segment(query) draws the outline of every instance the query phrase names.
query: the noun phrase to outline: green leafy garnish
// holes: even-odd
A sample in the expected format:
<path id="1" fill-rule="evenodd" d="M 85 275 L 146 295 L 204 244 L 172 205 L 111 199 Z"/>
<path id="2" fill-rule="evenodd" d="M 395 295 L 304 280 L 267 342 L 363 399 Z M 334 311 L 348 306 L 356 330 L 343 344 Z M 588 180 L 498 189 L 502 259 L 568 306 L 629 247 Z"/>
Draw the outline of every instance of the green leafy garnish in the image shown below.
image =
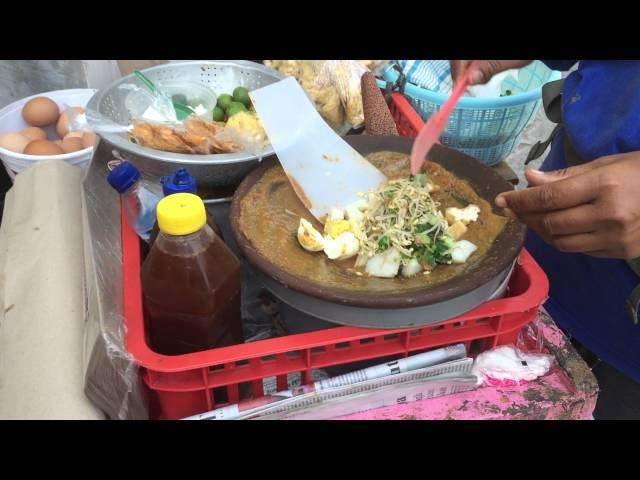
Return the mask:
<path id="1" fill-rule="evenodd" d="M 387 250 L 391 246 L 391 242 L 389 238 L 387 237 L 382 237 L 378 242 L 378 252 L 382 252 Z"/>
<path id="2" fill-rule="evenodd" d="M 361 248 L 359 254 L 366 258 L 394 248 L 401 254 L 402 262 L 406 264 L 412 260 L 417 260 L 424 266 L 430 269 L 439 264 L 450 263 L 451 259 L 450 252 L 455 242 L 447 233 L 448 225 L 439 209 L 439 205 L 430 195 L 429 175 L 422 173 L 405 179 L 389 181 L 381 190 L 372 193 L 359 236 Z"/>

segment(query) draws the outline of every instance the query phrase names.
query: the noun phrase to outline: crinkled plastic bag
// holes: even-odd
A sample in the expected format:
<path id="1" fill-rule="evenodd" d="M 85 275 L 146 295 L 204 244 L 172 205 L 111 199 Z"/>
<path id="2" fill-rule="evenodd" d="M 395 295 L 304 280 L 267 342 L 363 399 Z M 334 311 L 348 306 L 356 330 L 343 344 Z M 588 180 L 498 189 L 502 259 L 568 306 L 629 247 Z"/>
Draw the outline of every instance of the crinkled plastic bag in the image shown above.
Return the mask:
<path id="1" fill-rule="evenodd" d="M 121 287 L 121 264 L 118 258 L 120 248 L 119 213 L 119 198 L 104 179 L 110 169 L 94 161 L 91 166 L 83 190 L 83 230 L 86 296 L 84 365 L 85 375 L 85 395 L 111 419 L 123 419 L 136 420 L 149 418 L 147 392 L 140 375 L 139 365 L 125 347 L 126 324 L 122 315 L 122 306 L 119 291 Z"/>
<path id="2" fill-rule="evenodd" d="M 125 348 L 125 323 L 123 318 L 117 314 L 111 313 L 100 322 L 100 334 L 97 338 L 94 345 L 90 347 L 90 355 L 87 360 L 85 384 L 85 394 L 94 404 L 107 414 L 110 419 L 129 420 L 139 420 L 148 419 L 148 395 L 141 382 L 139 366 L 133 357 Z"/>
<path id="3" fill-rule="evenodd" d="M 364 123 L 364 116 L 361 89 L 361 76 L 369 70 L 366 67 L 354 60 L 332 60 L 330 61 L 325 61 L 321 71 L 325 75 L 331 79 L 331 83 L 336 86 L 342 104 L 345 111 L 345 118 L 347 123 L 354 128 L 360 128 Z"/>
<path id="4" fill-rule="evenodd" d="M 220 142 L 226 142 L 238 145 L 242 148 L 242 151 L 255 155 L 260 162 L 269 143 L 267 140 L 256 134 L 231 127 L 226 127 L 221 133 L 217 134 L 215 138 Z"/>
<path id="5" fill-rule="evenodd" d="M 522 328 L 518 334 L 518 337 L 516 341 L 516 347 L 523 352 L 532 353 L 544 353 L 544 340 L 543 338 L 541 320 L 537 318 Z"/>
<path id="6" fill-rule="evenodd" d="M 334 83 L 329 71 L 324 69 L 324 61 L 307 61 L 300 64 L 298 80 L 301 85 L 311 98 L 320 114 L 333 130 L 340 134 L 344 134 L 351 128 L 345 118 L 345 112 L 337 86 Z"/>
<path id="7" fill-rule="evenodd" d="M 158 90 L 152 93 L 145 87 L 140 87 L 132 83 L 126 83 L 118 88 L 130 91 L 125 99 L 125 106 L 132 118 L 143 118 L 146 120 L 176 123 L 177 119 L 176 113 L 171 99 L 165 94 Z"/>
<path id="8" fill-rule="evenodd" d="M 490 386 L 512 386 L 523 385 L 545 375 L 550 369 L 554 361 L 554 357 L 548 354 L 540 353 L 527 353 L 512 345 L 502 345 L 482 353 L 476 358 L 471 372 L 478 377 L 478 383 Z"/>
<path id="9" fill-rule="evenodd" d="M 383 72 L 389 60 L 358 60 L 357 62 L 359 63 L 371 72 L 376 76 L 377 76 Z"/>
<path id="10" fill-rule="evenodd" d="M 360 128 L 364 123 L 364 116 L 360 82 L 363 74 L 368 71 L 376 71 L 387 61 L 325 60 L 266 60 L 265 65 L 275 69 L 286 75 L 295 77 L 311 98 L 320 114 L 333 130 L 340 134 L 345 134 L 352 128 Z"/>
<path id="11" fill-rule="evenodd" d="M 133 121 L 133 128 L 130 133 L 130 138 L 140 145 L 162 151 L 177 153 L 192 154 L 210 154 L 211 141 L 207 138 L 200 139 L 196 142 L 188 142 L 188 138 L 183 137 L 189 133 L 182 123 L 157 122 L 138 119 Z"/>

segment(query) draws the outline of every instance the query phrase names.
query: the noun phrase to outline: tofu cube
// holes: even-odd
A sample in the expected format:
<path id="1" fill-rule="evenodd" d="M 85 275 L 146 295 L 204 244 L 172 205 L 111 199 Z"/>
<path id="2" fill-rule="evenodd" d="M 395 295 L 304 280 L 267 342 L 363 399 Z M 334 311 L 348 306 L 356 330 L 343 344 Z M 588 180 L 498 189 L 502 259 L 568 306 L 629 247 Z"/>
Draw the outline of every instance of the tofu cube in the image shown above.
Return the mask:
<path id="1" fill-rule="evenodd" d="M 447 233 L 455 240 L 460 239 L 468 230 L 465 224 L 461 221 L 458 221 L 449 226 Z"/>

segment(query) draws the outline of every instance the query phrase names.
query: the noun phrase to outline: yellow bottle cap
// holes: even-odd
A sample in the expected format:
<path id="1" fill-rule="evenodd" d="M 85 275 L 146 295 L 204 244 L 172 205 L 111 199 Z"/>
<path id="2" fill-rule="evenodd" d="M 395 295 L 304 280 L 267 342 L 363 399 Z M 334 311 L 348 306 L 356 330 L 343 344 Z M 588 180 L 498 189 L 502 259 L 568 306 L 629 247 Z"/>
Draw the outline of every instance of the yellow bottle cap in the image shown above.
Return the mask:
<path id="1" fill-rule="evenodd" d="M 178 193 L 164 197 L 157 205 L 157 218 L 159 230 L 164 233 L 177 236 L 190 234 L 198 231 L 206 224 L 206 213 L 203 201 L 196 195 L 189 193 Z"/>

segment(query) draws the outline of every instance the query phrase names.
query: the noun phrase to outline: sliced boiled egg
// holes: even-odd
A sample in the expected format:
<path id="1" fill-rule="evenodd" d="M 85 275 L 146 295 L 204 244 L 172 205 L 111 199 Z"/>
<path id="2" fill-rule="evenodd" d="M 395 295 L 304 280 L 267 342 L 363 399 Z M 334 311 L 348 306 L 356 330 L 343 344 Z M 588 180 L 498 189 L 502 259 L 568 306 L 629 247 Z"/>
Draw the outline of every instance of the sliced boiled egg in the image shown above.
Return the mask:
<path id="1" fill-rule="evenodd" d="M 298 241 L 303 248 L 308 251 L 315 252 L 322 251 L 325 246 L 325 239 L 321 233 L 313 227 L 311 223 L 303 218 L 301 218 L 297 234 Z"/>
<path id="2" fill-rule="evenodd" d="M 360 225 L 364 220 L 364 212 L 368 207 L 368 203 L 363 199 L 358 201 L 345 207 L 345 215 L 348 220 L 355 226 Z"/>
<path id="3" fill-rule="evenodd" d="M 324 233 L 333 239 L 335 239 L 344 233 L 352 230 L 351 222 L 348 220 L 340 220 L 335 222 L 329 221 L 325 224 Z"/>
<path id="4" fill-rule="evenodd" d="M 342 233 L 335 238 L 325 237 L 324 251 L 328 258 L 332 260 L 346 260 L 356 255 L 359 249 L 360 245 L 359 241 L 353 233 L 348 231 Z"/>
<path id="5" fill-rule="evenodd" d="M 330 211 L 329 216 L 327 221 L 332 222 L 337 222 L 341 220 L 344 220 L 345 216 L 345 214 L 343 210 L 336 208 L 332 208 Z"/>

